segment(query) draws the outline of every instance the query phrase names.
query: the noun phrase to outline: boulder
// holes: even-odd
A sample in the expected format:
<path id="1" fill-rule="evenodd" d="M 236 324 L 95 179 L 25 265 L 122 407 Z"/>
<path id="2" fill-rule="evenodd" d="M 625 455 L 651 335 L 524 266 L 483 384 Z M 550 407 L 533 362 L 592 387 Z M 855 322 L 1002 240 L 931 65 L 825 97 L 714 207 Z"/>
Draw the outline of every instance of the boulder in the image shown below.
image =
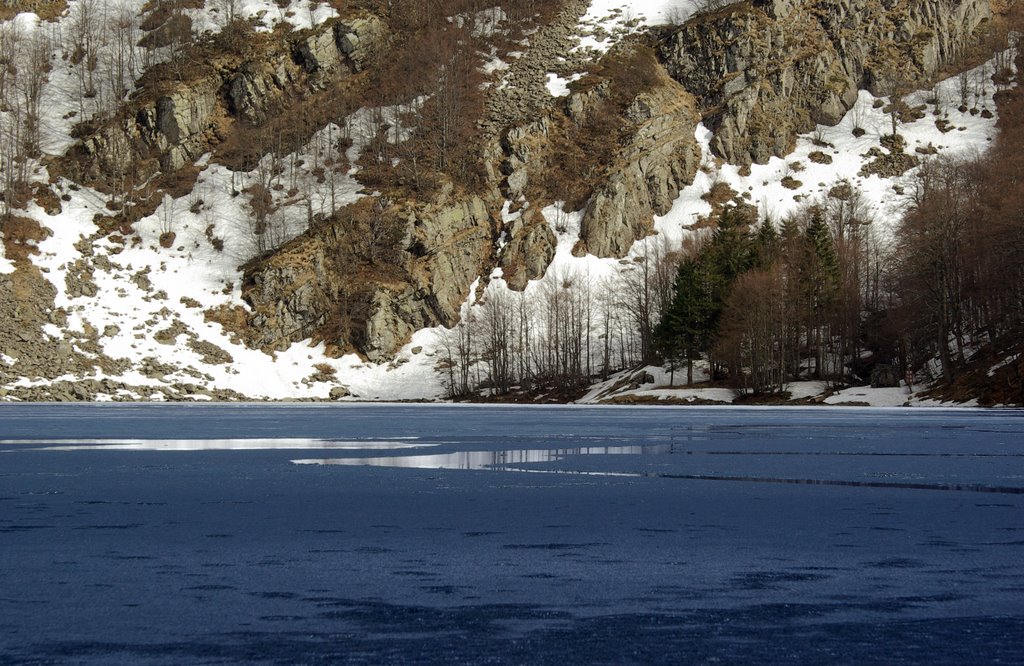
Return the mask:
<path id="1" fill-rule="evenodd" d="M 870 376 L 870 384 L 872 388 L 896 387 L 900 386 L 901 377 L 898 371 L 890 365 L 886 364 L 877 364 L 872 370 Z"/>

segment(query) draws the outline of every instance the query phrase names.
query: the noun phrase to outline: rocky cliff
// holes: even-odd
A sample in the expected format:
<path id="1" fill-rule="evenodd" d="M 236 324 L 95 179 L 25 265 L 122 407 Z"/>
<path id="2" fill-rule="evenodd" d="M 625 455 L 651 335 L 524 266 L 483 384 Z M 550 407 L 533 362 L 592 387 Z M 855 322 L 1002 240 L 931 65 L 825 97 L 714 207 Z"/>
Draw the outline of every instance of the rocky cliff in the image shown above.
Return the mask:
<path id="1" fill-rule="evenodd" d="M 635 242 L 653 233 L 653 217 L 667 213 L 683 188 L 692 182 L 702 157 L 694 135 L 701 120 L 714 132 L 713 151 L 732 163 L 763 162 L 791 151 L 796 134 L 839 121 L 865 86 L 883 94 L 925 80 L 974 42 L 991 15 L 988 0 L 752 0 L 698 16 L 683 25 L 624 41 L 596 62 L 583 63 L 570 34 L 590 3 L 574 0 L 546 26 L 534 33 L 526 56 L 512 63 L 505 85 L 492 86 L 480 128 L 485 181 L 473 188 L 446 186 L 424 200 L 399 197 L 380 202 L 377 213 L 366 213 L 368 203 L 316 224 L 302 236 L 246 267 L 244 297 L 251 307 L 245 337 L 259 349 L 280 349 L 308 337 L 379 360 L 393 353 L 420 327 L 454 323 L 472 282 L 499 267 L 514 290 L 543 275 L 555 252 L 556 237 L 540 210 L 554 203 L 582 213 L 580 240 L 574 253 L 624 257 Z M 83 138 L 64 160 L 67 174 L 87 182 L 110 180 L 131 167 L 141 180 L 187 166 L 222 140 L 229 125 L 260 126 L 302 99 L 367 69 L 384 51 L 390 37 L 385 23 L 370 14 L 332 20 L 316 29 L 270 38 L 238 54 L 226 49 L 197 68 L 152 83 L 116 117 L 83 129 Z M 398 236 L 386 258 L 359 246 L 385 218 Z M 547 71 L 570 76 L 577 69 L 567 97 L 551 97 L 544 84 Z"/>
<path id="2" fill-rule="evenodd" d="M 495 203 L 474 195 L 461 196 L 447 186 L 430 202 L 418 204 L 403 201 L 376 213 L 399 224 L 399 250 L 384 263 L 367 261 L 365 253 L 353 244 L 353 217 L 342 215 L 328 223 L 317 226 L 268 257 L 248 266 L 243 296 L 252 307 L 248 334 L 253 345 L 267 349 L 281 349 L 307 338 L 321 339 L 339 351 L 356 349 L 372 360 L 382 360 L 404 344 L 414 330 L 439 324 L 453 325 L 473 283 L 493 261 L 492 251 L 498 225 L 493 214 Z"/>
<path id="3" fill-rule="evenodd" d="M 834 125 L 854 103 L 859 89 L 865 88 L 882 95 L 902 91 L 931 77 L 944 65 L 952 62 L 969 48 L 992 15 L 989 0 L 756 0 L 731 5 L 715 13 L 703 15 L 664 35 L 658 53 L 671 75 L 700 100 L 706 125 L 716 133 L 711 146 L 718 155 L 733 163 L 763 162 L 791 151 L 796 133 L 811 131 L 816 123 Z"/>
<path id="4" fill-rule="evenodd" d="M 699 117 L 693 96 L 666 76 L 659 76 L 657 85 L 637 96 L 625 111 L 625 116 L 635 129 L 620 154 L 617 165 L 609 170 L 608 177 L 595 189 L 586 206 L 581 229 L 581 239 L 589 253 L 604 257 L 623 257 L 635 242 L 653 233 L 653 216 L 667 214 L 683 187 L 692 183 L 701 159 L 701 151 L 693 137 Z"/>
<path id="5" fill-rule="evenodd" d="M 538 120 L 508 130 L 502 142 L 502 189 L 509 200 L 525 199 L 550 203 L 560 197 L 551 184 L 566 187 L 560 196 L 571 200 L 573 191 L 583 187 L 579 201 L 584 211 L 579 251 L 606 257 L 624 257 L 634 242 L 653 232 L 653 216 L 667 213 L 682 188 L 691 183 L 701 159 L 694 135 L 699 116 L 693 96 L 674 80 L 654 60 L 646 61 L 640 44 L 623 46 L 626 53 L 612 53 L 606 59 L 605 69 L 623 66 L 637 69 L 635 79 L 630 72 L 600 72 L 588 78 Z M 505 256 L 506 273 L 518 284 L 522 267 L 527 278 L 542 276 L 553 252 L 553 237 L 533 218 L 528 217 L 512 229 L 512 243 Z M 548 256 L 541 266 L 535 260 L 538 252 Z"/>
<path id="6" fill-rule="evenodd" d="M 232 122 L 259 126 L 297 100 L 320 91 L 329 83 L 364 70 L 387 48 L 388 32 L 382 21 L 373 15 L 363 14 L 327 22 L 314 29 L 291 34 L 285 39 L 250 33 L 227 32 L 196 46 L 197 54 L 187 65 L 163 65 L 148 73 L 139 85 L 140 94 L 109 119 L 100 118 L 79 126 L 80 140 L 62 160 L 62 172 L 73 179 L 102 187 L 130 172 L 139 183 L 158 172 L 171 173 L 191 163 L 223 141 Z"/>

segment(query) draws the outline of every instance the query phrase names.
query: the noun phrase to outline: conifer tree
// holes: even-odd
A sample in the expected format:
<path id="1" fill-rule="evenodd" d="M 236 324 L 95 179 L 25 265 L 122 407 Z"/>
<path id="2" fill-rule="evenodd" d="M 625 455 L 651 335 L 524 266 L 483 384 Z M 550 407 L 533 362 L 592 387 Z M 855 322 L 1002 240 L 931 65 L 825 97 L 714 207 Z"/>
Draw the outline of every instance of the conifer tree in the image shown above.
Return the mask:
<path id="1" fill-rule="evenodd" d="M 688 258 L 679 265 L 675 282 L 674 297 L 655 331 L 655 339 L 661 352 L 671 364 L 674 384 L 674 371 L 678 360 L 685 359 L 687 364 L 687 385 L 693 385 L 693 361 L 699 351 L 706 346 L 711 337 L 713 318 L 716 312 L 711 275 L 703 264 L 694 258 Z"/>
<path id="2" fill-rule="evenodd" d="M 803 246 L 797 273 L 806 307 L 808 344 L 813 342 L 816 362 L 815 372 L 819 378 L 823 376 L 825 331 L 831 310 L 837 297 L 840 281 L 840 272 L 838 256 L 833 238 L 820 208 L 814 208 L 804 234 Z"/>
<path id="3" fill-rule="evenodd" d="M 773 222 L 766 218 L 757 227 L 754 238 L 754 263 L 757 268 L 764 270 L 771 268 L 781 256 L 783 241 Z"/>

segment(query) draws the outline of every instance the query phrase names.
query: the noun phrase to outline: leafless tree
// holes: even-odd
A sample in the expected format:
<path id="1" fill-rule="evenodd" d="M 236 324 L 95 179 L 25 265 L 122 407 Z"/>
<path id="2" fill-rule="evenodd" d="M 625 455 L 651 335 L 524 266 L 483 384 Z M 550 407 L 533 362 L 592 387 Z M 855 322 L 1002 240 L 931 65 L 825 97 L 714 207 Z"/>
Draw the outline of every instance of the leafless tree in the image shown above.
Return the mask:
<path id="1" fill-rule="evenodd" d="M 903 302 L 915 312 L 915 317 L 928 324 L 941 362 L 945 382 L 951 382 L 956 372 L 950 346 L 951 341 L 956 341 L 961 363 L 963 359 L 962 294 L 964 280 L 962 251 L 974 201 L 974 183 L 971 177 L 972 163 L 947 159 L 935 159 L 922 166 L 913 190 L 911 208 L 897 232 L 897 254 L 902 280 Z"/>
<path id="2" fill-rule="evenodd" d="M 18 22 L 10 21 L 5 21 L 0 24 L 0 103 L 2 107 L 0 111 L 6 111 L 9 107 L 9 88 L 17 72 L 17 61 L 21 39 L 21 35 Z"/>
<path id="3" fill-rule="evenodd" d="M 473 370 L 479 356 L 476 343 L 474 330 L 476 326 L 471 310 L 469 315 L 450 329 L 442 328 L 439 334 L 438 344 L 441 355 L 440 368 L 444 374 L 446 387 L 449 397 L 461 397 L 469 395 L 474 387 Z"/>
<path id="4" fill-rule="evenodd" d="M 70 26 L 70 42 L 71 61 L 77 68 L 79 91 L 80 115 L 86 117 L 85 100 L 97 97 L 96 75 L 100 60 L 100 49 L 105 21 L 106 4 L 99 0 L 80 0 L 72 6 Z"/>
<path id="5" fill-rule="evenodd" d="M 21 54 L 18 67 L 17 84 L 22 102 L 24 132 L 22 137 L 23 151 L 27 157 L 39 157 L 41 126 L 40 106 L 44 90 L 48 80 L 53 49 L 48 35 L 43 30 L 36 30 Z"/>
<path id="6" fill-rule="evenodd" d="M 509 292 L 501 289 L 495 289 L 488 294 L 483 304 L 479 306 L 481 330 L 483 337 L 483 358 L 486 362 L 488 378 L 492 390 L 500 394 L 505 394 L 510 391 L 515 378 L 516 334 L 515 299 Z"/>
<path id="7" fill-rule="evenodd" d="M 720 357 L 726 360 L 734 386 L 740 391 L 756 393 L 783 391 L 788 373 L 786 363 L 790 356 L 787 352 L 785 281 L 783 269 L 781 265 L 765 270 L 753 270 L 738 276 L 723 313 L 720 334 L 716 346 Z"/>

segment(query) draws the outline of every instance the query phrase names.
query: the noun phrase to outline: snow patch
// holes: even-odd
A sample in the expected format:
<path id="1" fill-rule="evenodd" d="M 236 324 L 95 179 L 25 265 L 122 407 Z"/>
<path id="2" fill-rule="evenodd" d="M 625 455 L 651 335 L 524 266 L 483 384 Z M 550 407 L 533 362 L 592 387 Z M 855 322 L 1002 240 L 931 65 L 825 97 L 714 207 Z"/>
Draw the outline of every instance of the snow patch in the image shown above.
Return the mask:
<path id="1" fill-rule="evenodd" d="M 13 262 L 7 259 L 5 255 L 5 251 L 3 241 L 3 235 L 0 233 L 0 275 L 13 273 L 15 269 Z"/>
<path id="2" fill-rule="evenodd" d="M 230 21 L 233 15 L 236 20 L 257 19 L 256 31 L 269 32 L 279 25 L 288 25 L 294 30 L 306 30 L 317 26 L 340 15 L 335 9 L 326 3 L 307 0 L 293 0 L 284 6 L 270 0 L 209 0 L 203 8 L 184 11 L 193 20 L 193 28 L 196 32 L 215 34 L 220 32 Z"/>
<path id="3" fill-rule="evenodd" d="M 691 16 L 700 4 L 697 0 L 636 0 L 632 2 L 624 2 L 620 0 L 592 0 L 588 10 L 580 21 L 581 32 L 586 35 L 580 41 L 580 47 L 602 53 L 607 51 L 622 38 L 648 27 L 673 23 L 680 23 Z"/>
<path id="4" fill-rule="evenodd" d="M 581 79 L 583 75 L 578 73 L 567 77 L 562 77 L 554 73 L 547 73 L 547 79 L 546 86 L 548 90 L 553 97 L 568 97 L 570 93 L 569 83 L 570 84 Z"/>

